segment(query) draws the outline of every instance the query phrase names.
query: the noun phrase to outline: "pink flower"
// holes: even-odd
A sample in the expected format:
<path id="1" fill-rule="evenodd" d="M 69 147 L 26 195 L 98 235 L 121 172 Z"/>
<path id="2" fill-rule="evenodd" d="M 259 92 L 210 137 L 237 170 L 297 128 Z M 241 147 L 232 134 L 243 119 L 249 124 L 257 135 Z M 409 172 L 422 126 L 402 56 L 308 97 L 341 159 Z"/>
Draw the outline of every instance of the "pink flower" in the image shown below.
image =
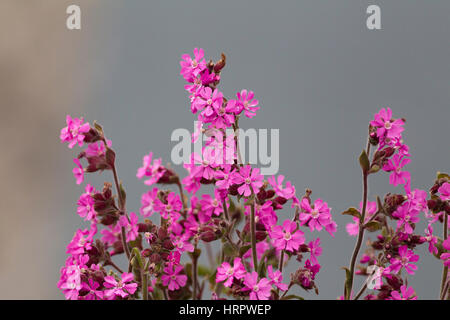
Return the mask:
<path id="1" fill-rule="evenodd" d="M 433 228 L 431 223 L 430 223 L 425 230 L 425 237 L 423 237 L 425 241 L 429 243 L 429 247 L 428 248 L 429 252 L 433 254 L 437 254 L 438 252 L 436 245 L 438 241 L 437 239 L 433 234 Z"/>
<path id="2" fill-rule="evenodd" d="M 72 119 L 70 115 L 66 115 L 66 121 L 67 127 L 62 129 L 60 135 L 61 142 L 69 142 L 69 148 L 73 148 L 77 143 L 81 147 L 85 138 L 84 133 L 87 133 L 90 129 L 89 123 L 84 123 L 83 125 L 84 119 L 82 118 L 74 118 Z"/>
<path id="3" fill-rule="evenodd" d="M 311 232 L 315 230 L 321 231 L 324 226 L 326 230 L 332 223 L 330 211 L 328 207 L 327 203 L 320 199 L 316 199 L 312 208 L 307 198 L 303 198 L 300 205 L 302 210 L 300 211 L 299 218 L 300 224 L 309 226 Z"/>
<path id="4" fill-rule="evenodd" d="M 260 170 L 257 168 L 252 169 L 250 165 L 245 166 L 240 168 L 240 171 L 235 173 L 233 177 L 233 183 L 241 185 L 238 189 L 238 193 L 246 197 L 250 196 L 252 193 L 257 194 L 263 184 L 263 179 L 264 179 L 262 175 L 260 175 Z"/>
<path id="5" fill-rule="evenodd" d="M 153 189 L 148 191 L 148 192 L 143 194 L 141 198 L 141 205 L 140 212 L 143 217 L 147 217 L 151 216 L 154 212 L 155 210 L 155 206 L 157 198 L 158 188 L 153 188 Z"/>
<path id="6" fill-rule="evenodd" d="M 85 230 L 78 229 L 75 234 L 71 242 L 68 244 L 66 253 L 76 256 L 77 255 L 83 254 L 85 253 L 92 248 L 91 244 L 92 244 L 93 235 L 94 235 L 92 231 L 88 229 L 83 229 Z"/>
<path id="7" fill-rule="evenodd" d="M 404 158 L 400 154 L 395 154 L 383 167 L 383 171 L 392 172 L 389 178 L 390 184 L 396 186 L 399 184 L 408 184 L 410 177 L 410 173 L 406 171 L 401 171 L 402 168 L 410 162 L 410 158 Z"/>
<path id="8" fill-rule="evenodd" d="M 221 170 L 216 171 L 214 177 L 216 180 L 216 187 L 220 189 L 227 189 L 233 184 L 232 179 L 234 175 L 235 171 L 233 170 L 232 169 L 231 165 L 224 165 L 223 169 Z"/>
<path id="9" fill-rule="evenodd" d="M 119 222 L 120 226 L 125 228 L 126 232 L 126 242 L 133 241 L 137 238 L 138 234 L 138 216 L 133 212 L 131 212 L 129 218 L 129 219 L 124 215 L 121 216 Z"/>
<path id="10" fill-rule="evenodd" d="M 450 200 L 450 183 L 446 182 L 442 184 L 438 190 L 438 191 L 440 194 L 440 198 L 444 201 Z"/>
<path id="11" fill-rule="evenodd" d="M 118 222 L 117 224 L 113 225 L 109 225 L 108 228 L 103 229 L 100 233 L 104 236 L 101 239 L 105 244 L 112 245 L 117 241 L 119 240 L 119 236 L 121 235 L 121 228 Z"/>
<path id="12" fill-rule="evenodd" d="M 231 287 L 234 279 L 241 279 L 245 277 L 246 271 L 244 266 L 241 261 L 241 258 L 235 258 L 233 264 L 233 268 L 228 262 L 224 262 L 217 268 L 216 279 L 216 283 L 225 281 L 224 284 L 225 287 Z"/>
<path id="13" fill-rule="evenodd" d="M 185 79 L 185 80 L 189 81 L 196 77 L 201 72 L 206 68 L 206 62 L 204 58 L 204 50 L 196 48 L 194 50 L 194 60 L 187 54 L 183 54 L 180 63 L 181 69 L 180 73 Z"/>
<path id="14" fill-rule="evenodd" d="M 209 87 L 203 87 L 199 92 L 198 96 L 192 101 L 191 108 L 194 113 L 201 111 L 201 122 L 211 122 L 207 120 L 212 118 L 219 108 L 223 105 L 223 94 L 217 89 L 213 90 Z"/>
<path id="15" fill-rule="evenodd" d="M 73 300 L 77 300 L 79 297 L 79 292 L 81 289 L 81 271 L 80 266 L 76 265 L 68 265 L 61 269 L 61 275 L 60 279 L 58 283 L 58 287 L 64 294 L 66 299 Z"/>
<path id="16" fill-rule="evenodd" d="M 310 254 L 310 259 L 312 263 L 317 264 L 318 262 L 317 257 L 319 257 L 322 253 L 322 247 L 320 247 L 320 238 L 317 238 L 317 239 L 308 243 L 308 246 Z"/>
<path id="17" fill-rule="evenodd" d="M 296 230 L 298 225 L 294 222 L 286 219 L 283 223 L 283 226 L 274 226 L 272 230 L 269 234 L 273 241 L 273 245 L 279 250 L 286 250 L 292 252 L 297 250 L 301 244 L 305 242 L 304 233 L 300 230 Z"/>
<path id="18" fill-rule="evenodd" d="M 417 296 L 415 296 L 415 292 L 413 288 L 411 287 L 408 288 L 406 285 L 404 285 L 400 287 L 400 293 L 397 291 L 392 291 L 391 293 L 391 297 L 387 299 L 392 300 L 417 300 Z"/>
<path id="19" fill-rule="evenodd" d="M 86 300 L 102 300 L 103 298 L 103 292 L 99 290 L 97 290 L 100 286 L 100 284 L 92 279 L 93 278 L 89 278 L 88 283 L 83 282 L 81 286 L 83 290 L 88 292 L 83 298 Z"/>
<path id="20" fill-rule="evenodd" d="M 268 178 L 268 183 L 272 186 L 274 190 L 277 195 L 286 199 L 291 199 L 295 194 L 295 187 L 290 184 L 289 180 L 286 184 L 286 188 L 283 188 L 282 184 L 284 179 L 284 175 L 279 175 L 276 179 L 274 175 Z"/>
<path id="21" fill-rule="evenodd" d="M 164 268 L 164 273 L 161 277 L 162 283 L 164 286 L 168 286 L 169 291 L 174 291 L 179 289 L 180 288 L 185 286 L 187 281 L 187 276 L 179 273 L 183 270 L 183 265 L 179 265 L 175 266 L 171 264 L 168 265 L 168 266 Z"/>
<path id="22" fill-rule="evenodd" d="M 161 216 L 165 219 L 168 219 L 169 215 L 176 218 L 179 214 L 182 208 L 182 204 L 181 200 L 179 196 L 173 192 L 170 192 L 167 197 L 166 202 L 168 203 L 164 203 L 160 200 L 156 198 L 155 206 L 155 210 L 160 212 Z"/>
<path id="23" fill-rule="evenodd" d="M 106 148 L 103 141 L 96 141 L 98 142 L 90 143 L 88 146 L 85 150 L 86 156 L 91 157 L 101 157 L 105 155 L 106 149 Z M 111 147 L 112 143 L 109 139 L 107 142 L 108 147 Z"/>
<path id="24" fill-rule="evenodd" d="M 320 264 L 316 264 L 312 265 L 310 261 L 311 260 L 306 260 L 304 268 L 300 270 L 298 277 L 298 282 L 299 280 L 301 286 L 306 290 L 308 290 L 312 288 L 314 283 L 313 282 L 315 278 L 315 277 L 320 270 L 321 267 Z"/>
<path id="25" fill-rule="evenodd" d="M 392 111 L 388 106 L 387 110 L 384 108 L 381 109 L 377 115 L 375 113 L 374 120 L 369 123 L 374 127 L 377 128 L 377 135 L 380 139 L 380 142 L 384 142 L 386 138 L 391 139 L 389 140 L 396 139 L 401 139 L 401 132 L 405 129 L 401 126 L 405 123 L 402 119 L 395 119 L 397 120 L 392 119 Z"/>
<path id="26" fill-rule="evenodd" d="M 134 294 L 137 288 L 138 284 L 133 282 L 133 273 L 123 273 L 121 276 L 121 280 L 117 280 L 112 276 L 105 276 L 103 286 L 109 290 L 105 290 L 105 296 L 109 299 L 113 299 L 118 296 L 124 298 L 131 294 Z"/>
<path id="27" fill-rule="evenodd" d="M 79 199 L 77 203 L 78 207 L 77 208 L 77 212 L 80 217 L 85 218 L 85 221 L 95 221 L 96 216 L 96 212 L 94 208 L 94 200 L 91 194 L 95 191 L 94 190 L 92 186 L 89 183 L 85 188 L 85 193 L 82 194 Z"/>
<path id="28" fill-rule="evenodd" d="M 250 291 L 250 300 L 268 300 L 270 296 L 272 288 L 268 279 L 264 278 L 258 281 L 258 273 L 254 271 L 245 275 L 244 282 L 245 287 L 243 291 Z"/>
<path id="29" fill-rule="evenodd" d="M 239 93 L 240 92 L 237 93 L 236 110 L 236 114 L 240 114 L 243 111 L 248 118 L 252 118 L 256 115 L 256 111 L 260 109 L 260 107 L 255 107 L 259 104 L 258 100 L 254 99 L 254 92 L 252 91 L 248 91 L 244 89 Z"/>
<path id="30" fill-rule="evenodd" d="M 277 269 L 274 273 L 272 265 L 269 265 L 267 271 L 268 269 L 268 277 L 271 279 L 270 284 L 273 285 L 283 291 L 287 290 L 288 289 L 288 285 L 282 282 L 283 276 L 282 278 L 282 273 L 278 270 Z"/>
<path id="31" fill-rule="evenodd" d="M 414 210 L 411 210 L 410 204 L 411 203 L 407 202 L 397 208 L 397 210 L 392 214 L 395 218 L 399 219 L 397 222 L 397 228 L 399 228 L 403 226 L 404 228 L 405 233 L 409 234 L 413 234 L 413 229 L 411 225 L 411 223 L 415 223 L 419 222 L 420 219 L 418 215 L 419 215 L 419 211 Z"/>
<path id="32" fill-rule="evenodd" d="M 81 184 L 84 180 L 84 170 L 78 158 L 76 158 L 72 161 L 78 166 L 73 169 L 73 174 L 76 180 L 77 185 L 78 184 Z"/>
<path id="33" fill-rule="evenodd" d="M 149 154 L 144 156 L 143 161 L 143 166 L 139 168 L 136 175 L 139 180 L 145 176 L 151 178 L 143 182 L 147 185 L 151 185 L 158 182 L 158 181 L 164 174 L 166 170 L 165 169 L 161 164 L 162 160 L 159 158 L 160 159 L 155 159 L 152 165 L 152 158 L 153 154 L 151 151 Z"/>
<path id="34" fill-rule="evenodd" d="M 203 211 L 210 217 L 211 217 L 213 213 L 214 215 L 218 216 L 223 212 L 223 208 L 222 203 L 224 201 L 220 196 L 220 192 L 217 190 L 215 190 L 215 194 L 214 198 L 207 194 L 202 195 L 202 198 L 200 202 Z"/>
<path id="35" fill-rule="evenodd" d="M 441 254 L 440 259 L 444 261 L 444 266 L 449 267 L 450 267 L 450 252 L 446 253 Z M 450 251 L 450 238 L 444 240 L 442 244 L 443 248 L 447 250 L 448 251 Z"/>
<path id="36" fill-rule="evenodd" d="M 410 274 L 414 274 L 414 271 L 417 270 L 417 266 L 409 262 L 416 262 L 419 260 L 419 256 L 414 254 L 413 250 L 408 250 L 408 248 L 405 244 L 398 249 L 399 257 L 393 258 L 390 261 L 391 265 L 386 268 L 386 272 L 391 272 L 397 274 L 403 267 Z"/>
<path id="37" fill-rule="evenodd" d="M 194 251 L 194 247 L 189 241 L 190 237 L 189 233 L 184 232 L 183 228 L 178 224 L 174 224 L 176 225 L 172 225 L 172 232 L 170 235 L 171 240 L 177 251 L 181 253 L 186 252 L 184 251 L 192 252 Z"/>
<path id="38" fill-rule="evenodd" d="M 346 229 L 347 233 L 351 236 L 356 236 L 359 232 L 359 218 L 357 217 L 353 217 L 353 223 L 349 223 L 346 225 Z M 377 206 L 376 202 L 372 202 L 368 201 L 367 204 L 366 210 L 365 223 L 375 214 L 377 210 Z M 360 213 L 362 210 L 362 202 L 360 202 Z"/>

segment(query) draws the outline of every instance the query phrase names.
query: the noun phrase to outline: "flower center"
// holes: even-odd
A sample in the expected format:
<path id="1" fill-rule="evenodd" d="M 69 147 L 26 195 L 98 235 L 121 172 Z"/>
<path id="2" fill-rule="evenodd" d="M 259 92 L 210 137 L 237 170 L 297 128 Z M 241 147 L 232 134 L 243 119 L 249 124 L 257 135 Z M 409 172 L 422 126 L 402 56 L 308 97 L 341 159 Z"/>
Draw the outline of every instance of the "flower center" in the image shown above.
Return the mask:
<path id="1" fill-rule="evenodd" d="M 195 58 L 194 60 L 193 58 L 192 63 L 192 67 L 196 68 L 198 65 L 198 63 Z"/>
<path id="2" fill-rule="evenodd" d="M 211 105 L 212 103 L 212 99 L 208 99 L 207 102 L 208 105 Z"/>
<path id="3" fill-rule="evenodd" d="M 245 181 L 246 184 L 250 184 L 251 183 L 251 179 L 250 178 L 246 178 Z"/>
<path id="4" fill-rule="evenodd" d="M 217 199 L 214 199 L 213 202 L 213 206 L 217 207 L 218 206 L 218 202 Z"/>
<path id="5" fill-rule="evenodd" d="M 257 285 L 253 286 L 253 290 L 254 292 L 258 292 L 259 291 L 259 287 L 260 286 Z"/>
<path id="6" fill-rule="evenodd" d="M 392 126 L 392 123 L 390 121 L 386 121 L 384 125 L 385 129 L 389 130 Z"/>
<path id="7" fill-rule="evenodd" d="M 313 218 L 317 218 L 319 216 L 319 212 L 316 210 L 312 210 L 311 214 Z"/>
<path id="8" fill-rule="evenodd" d="M 284 239 L 288 241 L 289 240 L 293 237 L 292 236 L 290 232 L 285 232 L 284 235 Z"/>
<path id="9" fill-rule="evenodd" d="M 227 275 L 231 276 L 232 275 L 234 271 L 233 267 L 230 267 L 227 271 Z"/>
<path id="10" fill-rule="evenodd" d="M 166 204 L 166 211 L 168 211 L 168 212 L 172 211 L 172 207 L 169 203 L 167 206 Z"/>

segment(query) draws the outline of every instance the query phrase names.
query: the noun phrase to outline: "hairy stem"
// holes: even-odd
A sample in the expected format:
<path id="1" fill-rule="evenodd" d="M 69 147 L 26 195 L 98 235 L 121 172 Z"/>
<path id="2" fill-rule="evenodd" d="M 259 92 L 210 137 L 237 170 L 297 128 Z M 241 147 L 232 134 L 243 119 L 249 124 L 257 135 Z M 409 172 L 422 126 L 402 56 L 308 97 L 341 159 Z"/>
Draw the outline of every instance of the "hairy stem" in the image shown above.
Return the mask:
<path id="1" fill-rule="evenodd" d="M 197 253 L 197 246 L 195 246 L 194 252 L 192 256 L 192 262 L 193 288 L 193 294 L 192 298 L 193 300 L 197 300 L 197 272 L 198 274 L 197 262 L 198 258 Z"/>
<path id="2" fill-rule="evenodd" d="M 148 274 L 144 271 L 146 270 L 141 270 L 142 278 L 142 292 L 143 300 L 147 300 L 149 299 L 148 294 Z"/>
<path id="3" fill-rule="evenodd" d="M 256 199 L 253 195 L 253 202 L 251 206 L 250 226 L 251 238 L 251 243 L 252 253 L 253 259 L 254 269 L 257 273 L 258 263 L 257 259 L 256 242 L 256 233 L 255 214 L 255 203 Z"/>
<path id="4" fill-rule="evenodd" d="M 354 274 L 356 262 L 363 241 L 365 228 L 364 227 L 367 203 L 368 191 L 368 173 L 363 170 L 362 177 L 363 191 L 362 202 L 363 202 L 360 221 L 359 224 L 359 229 L 357 241 L 354 248 L 351 259 L 349 267 L 350 273 L 350 278 L 346 281 L 349 281 L 348 290 L 346 284 L 344 287 L 344 299 L 349 300 L 353 286 Z M 366 154 L 367 152 L 367 156 L 371 155 L 370 154 L 370 142 L 368 138 Z"/>
<path id="5" fill-rule="evenodd" d="M 122 214 L 127 215 L 125 216 L 129 219 L 125 209 L 125 204 L 120 187 L 117 171 L 115 165 L 112 168 L 116 190 L 118 196 L 119 208 Z M 123 247 L 127 257 L 129 261 L 131 256 L 126 239 L 126 232 L 124 227 L 122 225 L 121 230 L 121 235 Z M 106 146 L 106 141 L 105 144 Z"/>

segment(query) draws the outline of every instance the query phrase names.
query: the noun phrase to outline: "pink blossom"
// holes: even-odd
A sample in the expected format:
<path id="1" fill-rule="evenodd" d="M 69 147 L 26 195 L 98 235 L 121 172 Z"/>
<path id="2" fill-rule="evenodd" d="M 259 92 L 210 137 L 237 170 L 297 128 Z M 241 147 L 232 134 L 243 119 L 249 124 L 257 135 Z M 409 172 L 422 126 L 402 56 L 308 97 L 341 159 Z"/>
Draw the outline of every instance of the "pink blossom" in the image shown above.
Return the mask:
<path id="1" fill-rule="evenodd" d="M 238 189 L 238 193 L 246 197 L 250 196 L 252 193 L 257 194 L 262 186 L 263 184 L 263 179 L 264 179 L 262 175 L 260 175 L 260 170 L 257 168 L 252 169 L 250 165 L 245 166 L 240 168 L 240 171 L 235 173 L 233 177 L 233 183 L 241 185 Z"/>
<path id="2" fill-rule="evenodd" d="M 121 216 L 119 222 L 120 226 L 125 228 L 126 234 L 126 242 L 133 241 L 137 238 L 138 234 L 138 216 L 133 212 L 131 212 L 129 218 L 129 219 L 124 215 Z"/>
<path id="3" fill-rule="evenodd" d="M 243 291 L 250 291 L 250 300 L 268 300 L 270 296 L 272 288 L 268 279 L 263 278 L 258 281 L 258 273 L 254 271 L 245 275 L 244 282 L 245 287 Z"/>
<path id="4" fill-rule="evenodd" d="M 90 143 L 88 146 L 85 150 L 86 156 L 91 157 L 101 157 L 105 155 L 106 149 L 105 145 L 103 141 L 96 141 L 98 142 Z M 111 147 L 112 143 L 109 139 L 107 142 L 107 146 L 110 147 Z"/>
<path id="5" fill-rule="evenodd" d="M 283 226 L 274 226 L 272 230 L 269 234 L 273 241 L 273 245 L 279 250 L 286 250 L 292 252 L 297 250 L 301 244 L 305 242 L 304 234 L 301 230 L 297 230 L 297 224 L 290 220 L 286 220 L 283 222 Z"/>
<path id="6" fill-rule="evenodd" d="M 405 123 L 402 119 L 392 119 L 392 110 L 388 107 L 387 109 L 383 108 L 374 116 L 374 120 L 369 123 L 374 127 L 377 128 L 377 135 L 380 139 L 380 142 L 384 142 L 386 138 L 391 139 L 396 139 L 401 138 L 401 132 L 405 129 L 401 126 Z"/>
<path id="7" fill-rule="evenodd" d="M 217 111 L 222 107 L 223 101 L 223 95 L 218 89 L 214 89 L 214 91 L 209 87 L 204 87 L 199 91 L 199 95 L 193 100 L 191 108 L 194 113 L 202 110 L 200 119 L 204 123 L 211 122 L 211 120 L 214 120 L 217 115 Z"/>
<path id="8" fill-rule="evenodd" d="M 255 116 L 256 115 L 256 111 L 260 109 L 261 108 L 256 106 L 259 104 L 258 100 L 254 99 L 254 92 L 252 91 L 248 91 L 244 89 L 237 93 L 236 110 L 236 114 L 240 114 L 243 110 L 245 115 L 249 118 L 251 118 Z"/>
<path id="9" fill-rule="evenodd" d="M 84 180 L 84 170 L 78 158 L 74 158 L 73 161 L 76 165 L 77 167 L 74 168 L 72 172 L 76 180 L 77 185 L 78 184 L 81 184 Z"/>
<path id="10" fill-rule="evenodd" d="M 83 194 L 82 194 L 79 199 L 77 203 L 78 207 L 77 208 L 77 212 L 80 217 L 85 218 L 86 221 L 95 221 L 96 216 L 96 212 L 94 208 L 94 200 L 91 195 L 91 194 L 87 192 Z M 85 189 L 89 190 L 90 185 L 88 184 L 89 185 Z"/>
<path id="11" fill-rule="evenodd" d="M 416 262 L 419 260 L 419 256 L 414 254 L 413 250 L 408 250 L 408 248 L 405 244 L 398 249 L 399 257 L 392 258 L 390 261 L 391 265 L 386 268 L 386 272 L 391 272 L 396 274 L 403 268 L 410 274 L 414 274 L 414 272 L 418 267 L 410 262 Z"/>
<path id="12" fill-rule="evenodd" d="M 69 148 L 73 148 L 77 143 L 81 147 L 85 138 L 84 133 L 87 133 L 90 129 L 89 123 L 83 123 L 84 121 L 83 117 L 79 118 L 74 118 L 72 119 L 70 115 L 66 115 L 66 122 L 67 126 L 62 129 L 60 135 L 61 142 L 69 142 Z"/>
<path id="13" fill-rule="evenodd" d="M 331 223 L 331 217 L 330 210 L 326 202 L 320 199 L 316 199 L 313 208 L 307 198 L 303 198 L 300 205 L 302 210 L 300 211 L 299 218 L 300 224 L 309 226 L 311 232 L 315 230 L 321 231 L 323 227 L 327 228 Z"/>
<path id="14" fill-rule="evenodd" d="M 207 194 L 202 195 L 202 198 L 200 202 L 202 209 L 207 215 L 211 217 L 213 213 L 215 216 L 219 216 L 223 211 L 223 206 L 222 204 L 224 200 L 220 197 L 220 194 L 218 190 L 215 190 L 215 194 L 214 198 Z"/>
<path id="15" fill-rule="evenodd" d="M 282 282 L 283 279 L 282 274 L 279 270 L 276 270 L 274 273 L 272 265 L 269 265 L 267 270 L 268 272 L 268 276 L 270 280 L 270 284 L 273 285 L 283 291 L 285 291 L 288 289 L 288 285 Z"/>
<path id="16" fill-rule="evenodd" d="M 222 169 L 215 172 L 214 178 L 216 179 L 216 187 L 220 189 L 228 189 L 232 184 L 232 178 L 235 172 L 236 171 L 232 170 L 232 166 L 230 165 L 224 165 Z"/>
<path id="17" fill-rule="evenodd" d="M 153 189 L 143 194 L 142 193 L 141 201 L 141 205 L 140 212 L 143 217 L 147 217 L 151 216 L 154 212 L 155 210 L 155 206 L 157 198 L 158 188 L 153 188 Z"/>
<path id="18" fill-rule="evenodd" d="M 152 164 L 152 159 L 153 153 L 151 152 L 143 157 L 143 166 L 139 168 L 136 175 L 138 179 L 142 179 L 144 176 L 151 177 L 143 182 L 147 185 L 151 185 L 157 183 L 164 174 L 166 170 L 161 164 L 162 160 L 160 159 L 155 159 Z"/>
<path id="19" fill-rule="evenodd" d="M 184 80 L 190 81 L 206 68 L 206 62 L 204 58 L 204 50 L 196 48 L 194 50 L 194 56 L 193 60 L 188 54 L 183 54 L 180 63 L 181 69 L 180 74 L 186 79 Z"/>
<path id="20" fill-rule="evenodd" d="M 351 236 L 356 236 L 359 232 L 359 222 L 360 222 L 358 217 L 353 217 L 353 223 L 349 223 L 346 225 L 346 229 L 347 233 Z M 366 208 L 365 223 L 375 214 L 377 210 L 377 206 L 376 202 L 372 202 L 368 201 L 367 204 Z M 360 202 L 360 213 L 362 210 L 362 202 Z"/>
<path id="21" fill-rule="evenodd" d="M 430 223 L 425 230 L 425 234 L 426 236 L 422 238 L 429 244 L 429 245 L 428 249 L 430 253 L 435 254 L 439 253 L 438 252 L 436 245 L 438 243 L 437 236 L 436 238 L 433 234 L 433 228 L 431 223 Z"/>
<path id="22" fill-rule="evenodd" d="M 187 276 L 179 273 L 183 270 L 183 265 L 177 265 L 175 266 L 171 264 L 168 265 L 168 266 L 164 268 L 164 273 L 161 277 L 162 283 L 164 286 L 168 286 L 169 291 L 174 291 L 179 289 L 180 288 L 185 286 L 187 281 Z"/>
<path id="23" fill-rule="evenodd" d="M 307 260 L 306 260 L 304 268 L 303 268 L 299 274 L 299 278 L 298 279 L 302 287 L 307 290 L 311 289 L 313 286 L 313 282 L 315 279 L 315 277 L 320 270 L 321 266 L 317 264 L 312 265 L 309 259 Z"/>
<path id="24" fill-rule="evenodd" d="M 170 235 L 171 240 L 177 251 L 181 253 L 186 252 L 184 251 L 193 252 L 194 250 L 194 246 L 189 241 L 190 237 L 189 233 L 184 232 L 183 228 L 178 224 L 176 224 L 172 226 L 172 232 Z"/>
<path id="25" fill-rule="evenodd" d="M 225 281 L 224 284 L 225 287 L 231 287 L 234 279 L 242 279 L 246 275 L 246 271 L 244 266 L 241 261 L 241 258 L 235 258 L 233 262 L 233 267 L 228 262 L 224 262 L 217 268 L 216 279 L 216 283 Z"/>
<path id="26" fill-rule="evenodd" d="M 410 181 L 410 176 L 409 172 L 405 171 L 401 171 L 405 165 L 406 165 L 410 162 L 410 158 L 405 158 L 399 154 L 395 154 L 383 167 L 383 171 L 392 172 L 389 178 L 390 184 L 396 186 L 399 184 L 406 184 Z"/>
<path id="27" fill-rule="evenodd" d="M 84 254 L 85 253 L 92 248 L 91 244 L 92 244 L 93 235 L 94 235 L 92 231 L 88 229 L 83 229 L 85 230 L 78 229 L 75 234 L 71 242 L 68 244 L 66 253 L 70 254 L 75 256 L 76 255 Z"/>
<path id="28" fill-rule="evenodd" d="M 291 184 L 288 180 L 286 183 L 286 188 L 283 188 L 282 184 L 284 179 L 284 175 L 279 175 L 276 179 L 274 175 L 268 178 L 269 185 L 270 184 L 273 188 L 274 190 L 277 195 L 286 199 L 291 199 L 295 194 L 295 187 L 291 185 Z"/>
<path id="29" fill-rule="evenodd" d="M 450 267 L 450 252 L 445 253 L 441 254 L 440 259 L 444 261 L 444 266 L 449 267 Z M 445 240 L 444 240 L 442 244 L 443 248 L 448 251 L 450 251 L 450 238 L 449 238 Z"/>
<path id="30" fill-rule="evenodd" d="M 88 292 L 83 298 L 86 300 L 102 300 L 103 298 L 103 292 L 97 289 L 100 287 L 100 284 L 92 279 L 93 278 L 88 278 L 88 283 L 84 282 L 81 284 L 83 290 Z"/>
<path id="31" fill-rule="evenodd" d="M 411 287 L 408 288 L 406 285 L 402 285 L 400 288 L 400 292 L 396 291 L 392 291 L 389 300 L 417 300 L 417 296 L 415 296 L 415 292 L 413 288 Z"/>
<path id="32" fill-rule="evenodd" d="M 438 191 L 440 194 L 440 198 L 444 201 L 450 200 L 450 183 L 446 182 L 439 187 Z"/>
<path id="33" fill-rule="evenodd" d="M 109 299 L 113 299 L 119 296 L 122 298 L 124 298 L 131 294 L 133 295 L 137 288 L 138 284 L 133 282 L 133 273 L 123 273 L 120 280 L 116 280 L 116 278 L 112 276 L 106 276 L 104 279 L 104 287 L 108 289 L 105 292 L 105 297 Z"/>
<path id="34" fill-rule="evenodd" d="M 308 243 L 308 247 L 310 254 L 310 259 L 312 263 L 317 264 L 318 262 L 317 257 L 319 257 L 322 253 L 322 248 L 320 245 L 321 243 L 320 238 L 317 238 L 317 239 Z"/>
<path id="35" fill-rule="evenodd" d="M 117 224 L 113 225 L 109 225 L 108 228 L 103 229 L 100 233 L 104 236 L 101 239 L 105 244 L 112 245 L 117 241 L 119 240 L 119 236 L 121 235 L 121 228 L 118 222 Z"/>
<path id="36" fill-rule="evenodd" d="M 418 215 L 419 215 L 419 211 L 413 210 L 411 210 L 410 204 L 409 202 L 405 202 L 405 203 L 398 207 L 396 211 L 392 214 L 393 216 L 394 217 L 398 219 L 397 224 L 397 228 L 401 228 L 403 225 L 405 233 L 410 234 L 414 233 L 413 232 L 413 228 L 410 223 L 415 223 L 419 222 L 420 219 Z"/>
<path id="37" fill-rule="evenodd" d="M 164 203 L 160 200 L 156 198 L 155 205 L 155 210 L 160 212 L 161 216 L 165 219 L 168 219 L 169 216 L 177 217 L 182 208 L 182 204 L 181 200 L 179 196 L 173 192 L 170 192 L 167 197 L 166 202 L 168 203 Z"/>

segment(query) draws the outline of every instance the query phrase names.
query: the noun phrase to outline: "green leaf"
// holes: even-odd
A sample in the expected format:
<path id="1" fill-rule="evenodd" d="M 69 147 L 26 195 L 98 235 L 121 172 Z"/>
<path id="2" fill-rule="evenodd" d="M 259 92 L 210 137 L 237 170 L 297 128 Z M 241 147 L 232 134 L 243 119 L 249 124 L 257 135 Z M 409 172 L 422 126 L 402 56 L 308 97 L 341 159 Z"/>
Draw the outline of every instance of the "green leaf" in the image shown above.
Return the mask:
<path id="1" fill-rule="evenodd" d="M 450 180 L 450 176 L 446 173 L 437 172 L 437 179 L 446 178 Z"/>
<path id="2" fill-rule="evenodd" d="M 134 258 L 136 258 L 137 264 L 141 270 L 144 266 L 144 264 L 141 255 L 140 250 L 136 247 L 135 246 L 132 250 L 132 254 L 134 255 Z"/>
<path id="3" fill-rule="evenodd" d="M 342 212 L 342 215 L 349 215 L 359 218 L 357 219 L 361 219 L 361 215 L 359 211 L 356 208 L 352 207 L 351 207 L 346 210 L 347 211 Z"/>
<path id="4" fill-rule="evenodd" d="M 373 232 L 381 229 L 382 227 L 381 223 L 380 223 L 377 221 L 370 221 L 364 225 L 364 229 L 365 227 L 369 232 Z"/>
<path id="5" fill-rule="evenodd" d="M 365 150 L 363 150 L 359 157 L 359 162 L 362 169 L 364 173 L 368 173 L 368 172 L 370 168 L 370 162 L 368 158 L 368 156 Z"/>
<path id="6" fill-rule="evenodd" d="M 351 288 L 350 280 L 351 278 L 351 273 L 349 269 L 345 267 L 342 267 L 342 269 L 344 269 L 346 273 L 345 290 L 345 294 L 344 298 L 346 298 L 350 296 Z"/>

